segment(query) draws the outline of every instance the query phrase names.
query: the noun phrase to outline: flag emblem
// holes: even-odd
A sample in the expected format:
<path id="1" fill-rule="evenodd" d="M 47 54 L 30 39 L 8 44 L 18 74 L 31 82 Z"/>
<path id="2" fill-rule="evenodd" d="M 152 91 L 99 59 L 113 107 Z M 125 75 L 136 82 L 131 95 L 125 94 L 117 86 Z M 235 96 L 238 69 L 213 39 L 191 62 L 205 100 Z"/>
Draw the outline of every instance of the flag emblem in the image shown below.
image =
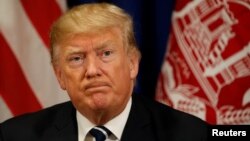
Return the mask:
<path id="1" fill-rule="evenodd" d="M 197 116 L 213 124 L 250 124 L 250 35 L 249 37 L 250 30 L 249 26 L 250 22 L 249 18 L 250 14 L 250 0 L 200 0 L 190 1 L 185 4 L 181 4 L 181 0 L 177 2 L 177 7 L 173 14 L 172 21 L 172 30 L 170 35 L 166 53 L 159 78 L 157 89 L 156 100 L 172 106 L 177 109 L 184 111 Z"/>

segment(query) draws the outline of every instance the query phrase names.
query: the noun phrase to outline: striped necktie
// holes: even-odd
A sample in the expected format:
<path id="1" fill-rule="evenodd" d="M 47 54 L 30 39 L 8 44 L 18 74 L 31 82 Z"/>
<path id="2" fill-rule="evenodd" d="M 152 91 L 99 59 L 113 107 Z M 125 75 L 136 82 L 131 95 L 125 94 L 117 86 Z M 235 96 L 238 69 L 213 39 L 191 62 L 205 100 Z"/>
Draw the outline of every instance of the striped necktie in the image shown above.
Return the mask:
<path id="1" fill-rule="evenodd" d="M 95 126 L 97 127 L 93 127 L 89 132 L 96 140 L 97 141 L 105 141 L 111 133 L 106 127 L 102 126 Z"/>

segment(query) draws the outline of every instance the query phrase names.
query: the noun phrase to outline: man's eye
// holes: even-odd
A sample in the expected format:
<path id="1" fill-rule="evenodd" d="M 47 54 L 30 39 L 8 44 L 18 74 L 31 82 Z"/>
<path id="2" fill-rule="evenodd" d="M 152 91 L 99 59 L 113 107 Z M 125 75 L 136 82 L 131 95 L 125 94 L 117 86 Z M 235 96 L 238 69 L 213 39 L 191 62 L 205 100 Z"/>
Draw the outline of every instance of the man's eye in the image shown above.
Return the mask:
<path id="1" fill-rule="evenodd" d="M 115 56 L 115 54 L 114 50 L 110 50 L 106 49 L 108 50 L 102 50 L 101 53 L 100 51 L 98 56 L 100 57 L 100 59 L 106 62 L 113 60 Z"/>
<path id="2" fill-rule="evenodd" d="M 103 51 L 102 55 L 103 57 L 107 57 L 111 55 L 113 52 L 109 50 L 105 51 Z"/>
<path id="3" fill-rule="evenodd" d="M 73 61 L 80 61 L 82 58 L 79 56 L 74 56 L 76 57 L 72 57 L 68 60 Z"/>
<path id="4" fill-rule="evenodd" d="M 72 55 L 74 56 L 70 56 L 68 59 L 68 63 L 71 67 L 75 67 L 80 66 L 82 65 L 84 61 L 84 57 L 81 55 Z"/>
<path id="5" fill-rule="evenodd" d="M 78 63 L 82 63 L 84 59 L 85 58 L 81 55 L 73 55 L 68 58 L 69 63 L 72 63 L 70 64 L 75 63 L 73 64 Z"/>

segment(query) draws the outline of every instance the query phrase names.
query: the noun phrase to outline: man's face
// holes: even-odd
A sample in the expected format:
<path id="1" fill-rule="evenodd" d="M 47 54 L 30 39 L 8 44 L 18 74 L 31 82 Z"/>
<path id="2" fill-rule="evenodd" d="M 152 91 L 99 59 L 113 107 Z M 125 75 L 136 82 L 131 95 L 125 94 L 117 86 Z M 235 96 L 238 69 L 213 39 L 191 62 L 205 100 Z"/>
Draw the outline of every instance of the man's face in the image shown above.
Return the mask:
<path id="1" fill-rule="evenodd" d="M 134 83 L 133 82 L 138 72 L 138 58 L 134 55 L 128 55 L 125 49 L 121 35 L 121 31 L 117 28 L 113 28 L 97 34 L 80 34 L 72 37 L 57 46 L 58 48 L 58 65 L 55 66 L 55 71 L 61 87 L 67 91 L 74 105 L 81 113 L 86 115 L 90 112 L 113 112 L 117 114 L 121 112 L 126 105 L 128 100 L 131 96 Z"/>

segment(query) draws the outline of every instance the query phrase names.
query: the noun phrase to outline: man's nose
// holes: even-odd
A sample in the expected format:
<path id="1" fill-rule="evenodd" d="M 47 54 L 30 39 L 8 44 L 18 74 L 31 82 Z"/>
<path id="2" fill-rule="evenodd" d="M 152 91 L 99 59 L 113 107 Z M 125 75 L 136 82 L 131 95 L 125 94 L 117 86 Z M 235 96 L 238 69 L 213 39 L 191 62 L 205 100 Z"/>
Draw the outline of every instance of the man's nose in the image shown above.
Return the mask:
<path id="1" fill-rule="evenodd" d="M 100 73 L 98 61 L 96 57 L 91 57 L 87 59 L 86 73 L 85 76 L 89 79 L 100 75 Z"/>

